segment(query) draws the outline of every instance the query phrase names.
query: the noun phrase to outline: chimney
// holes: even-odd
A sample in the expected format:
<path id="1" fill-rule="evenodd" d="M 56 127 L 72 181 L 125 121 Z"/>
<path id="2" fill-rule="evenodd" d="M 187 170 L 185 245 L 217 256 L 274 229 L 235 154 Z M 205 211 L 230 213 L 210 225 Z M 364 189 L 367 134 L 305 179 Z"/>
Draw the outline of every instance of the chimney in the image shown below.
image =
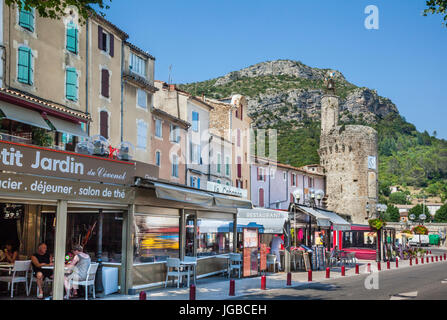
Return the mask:
<path id="1" fill-rule="evenodd" d="M 169 85 L 169 90 L 171 91 L 175 91 L 175 85 L 171 85 L 173 84 Z"/>

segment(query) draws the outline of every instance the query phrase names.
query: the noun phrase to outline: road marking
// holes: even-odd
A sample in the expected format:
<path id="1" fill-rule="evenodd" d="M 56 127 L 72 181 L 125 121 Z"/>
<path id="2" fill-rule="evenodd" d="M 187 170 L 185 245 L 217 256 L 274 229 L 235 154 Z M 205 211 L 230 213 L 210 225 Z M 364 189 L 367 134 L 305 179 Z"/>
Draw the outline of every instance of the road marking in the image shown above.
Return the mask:
<path id="1" fill-rule="evenodd" d="M 404 300 L 413 299 L 417 297 L 418 293 L 417 291 L 413 291 L 415 292 L 410 292 L 397 294 L 390 297 L 390 300 Z"/>

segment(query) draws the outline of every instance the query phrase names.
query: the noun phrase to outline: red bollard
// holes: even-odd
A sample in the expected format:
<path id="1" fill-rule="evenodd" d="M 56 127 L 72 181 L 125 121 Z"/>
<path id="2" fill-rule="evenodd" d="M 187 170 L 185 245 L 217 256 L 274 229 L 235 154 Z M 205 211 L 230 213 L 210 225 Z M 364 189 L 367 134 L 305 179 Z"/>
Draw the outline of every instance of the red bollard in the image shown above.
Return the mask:
<path id="1" fill-rule="evenodd" d="M 370 273 L 371 273 L 371 263 L 368 263 L 367 268 L 367 272 Z"/>
<path id="2" fill-rule="evenodd" d="M 292 284 L 292 274 L 289 272 L 287 275 L 287 286 L 291 286 Z"/>
<path id="3" fill-rule="evenodd" d="M 425 258 L 421 257 L 421 264 L 424 264 L 424 259 Z"/>
<path id="4" fill-rule="evenodd" d="M 381 261 L 377 262 L 377 265 L 378 271 L 381 271 L 381 262 L 379 262 Z"/>
<path id="5" fill-rule="evenodd" d="M 430 249 L 430 254 L 431 256 L 432 252 Z"/>
<path id="6" fill-rule="evenodd" d="M 440 261 L 439 260 L 438 256 L 436 256 L 436 262 Z"/>
<path id="7" fill-rule="evenodd" d="M 427 257 L 426 260 L 427 263 L 429 263 L 429 257 Z"/>
<path id="8" fill-rule="evenodd" d="M 434 257 L 432 255 L 431 260 L 432 264 L 434 261 Z"/>
<path id="9" fill-rule="evenodd" d="M 327 279 L 330 278 L 330 270 L 329 266 L 326 270 L 326 277 Z"/>
<path id="10" fill-rule="evenodd" d="M 390 262 L 388 259 L 387 264 L 387 268 L 389 271 L 390 267 Z"/>
<path id="11" fill-rule="evenodd" d="M 235 280 L 230 280 L 229 295 L 230 296 L 235 296 Z"/>
<path id="12" fill-rule="evenodd" d="M 412 258 L 410 258 L 410 266 L 412 266 L 413 265 Z"/>
<path id="13" fill-rule="evenodd" d="M 308 273 L 308 282 L 312 282 L 312 270 L 309 270 Z"/>
<path id="14" fill-rule="evenodd" d="M 345 276 L 345 266 L 342 266 L 341 271 L 341 276 Z"/>
<path id="15" fill-rule="evenodd" d="M 147 296 L 145 291 L 141 291 L 139 294 L 139 300 L 147 300 Z"/>
<path id="16" fill-rule="evenodd" d="M 417 257 L 416 259 L 415 262 L 416 260 L 416 265 L 418 265 L 418 261 L 419 261 Z"/>
<path id="17" fill-rule="evenodd" d="M 444 262 L 446 260 L 447 254 L 445 252 L 444 255 Z"/>
<path id="18" fill-rule="evenodd" d="M 399 266 L 399 263 L 397 257 L 396 259 L 396 268 L 400 267 Z"/>
<path id="19" fill-rule="evenodd" d="M 359 266 L 360 265 L 356 264 L 355 269 L 355 274 L 359 274 Z"/>
<path id="20" fill-rule="evenodd" d="M 265 275 L 261 277 L 261 290 L 266 290 L 266 277 Z"/>
<path id="21" fill-rule="evenodd" d="M 196 287 L 193 283 L 190 287 L 190 300 L 196 300 Z"/>

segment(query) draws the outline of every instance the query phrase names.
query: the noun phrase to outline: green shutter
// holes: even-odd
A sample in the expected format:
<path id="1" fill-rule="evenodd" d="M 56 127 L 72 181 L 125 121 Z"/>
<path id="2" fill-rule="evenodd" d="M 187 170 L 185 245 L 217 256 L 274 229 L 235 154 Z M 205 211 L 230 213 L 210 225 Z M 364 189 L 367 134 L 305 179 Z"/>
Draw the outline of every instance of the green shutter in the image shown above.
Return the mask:
<path id="1" fill-rule="evenodd" d="M 67 50 L 76 54 L 78 54 L 78 30 L 76 26 L 72 23 L 70 23 L 67 27 Z"/>
<path id="2" fill-rule="evenodd" d="M 66 75 L 66 97 L 68 100 L 77 101 L 78 97 L 77 73 L 75 68 L 67 68 Z"/>
<path id="3" fill-rule="evenodd" d="M 32 64 L 32 54 L 31 49 L 24 47 L 20 47 L 18 51 L 18 81 L 22 83 L 31 84 L 32 84 L 33 75 Z"/>
<path id="4" fill-rule="evenodd" d="M 28 30 L 32 32 L 34 32 L 34 14 L 33 10 L 25 10 L 24 7 L 24 1 L 22 1 L 22 4 L 19 15 L 19 25 Z"/>

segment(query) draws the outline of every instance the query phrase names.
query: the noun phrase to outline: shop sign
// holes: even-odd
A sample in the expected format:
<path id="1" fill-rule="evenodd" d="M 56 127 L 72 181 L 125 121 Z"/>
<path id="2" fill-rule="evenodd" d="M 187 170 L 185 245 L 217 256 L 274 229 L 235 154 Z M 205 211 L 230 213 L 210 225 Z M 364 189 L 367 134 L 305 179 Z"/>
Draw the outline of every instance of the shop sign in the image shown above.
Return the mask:
<path id="1" fill-rule="evenodd" d="M 225 194 L 233 196 L 241 197 L 242 198 L 247 199 L 247 191 L 246 189 L 242 189 L 235 187 L 216 183 L 208 181 L 207 184 L 207 191 L 211 191 L 212 192 Z"/>
<path id="2" fill-rule="evenodd" d="M 287 219 L 288 217 L 288 213 L 286 212 L 282 212 L 280 211 L 276 212 L 272 210 L 267 210 L 263 211 L 261 210 L 251 209 L 249 210 L 239 210 L 238 213 L 238 218 L 253 218 L 274 219 Z"/>
<path id="3" fill-rule="evenodd" d="M 10 172 L 25 173 L 43 176 L 57 177 L 117 184 L 129 184 L 133 183 L 135 168 L 134 162 L 128 162 L 120 161 L 56 150 L 1 141 L 0 142 L 0 170 Z"/>
<path id="4" fill-rule="evenodd" d="M 15 196 L 53 200 L 86 201 L 94 201 L 112 203 L 128 204 L 132 202 L 134 192 L 131 187 L 93 183 L 88 183 L 68 180 L 18 174 L 10 174 L 0 173 L 0 194 L 8 196 Z"/>
<path id="5" fill-rule="evenodd" d="M 159 178 L 159 167 L 154 165 L 144 163 L 140 162 L 135 162 L 135 176 L 138 177 L 145 179 L 149 179 L 156 180 Z"/>

